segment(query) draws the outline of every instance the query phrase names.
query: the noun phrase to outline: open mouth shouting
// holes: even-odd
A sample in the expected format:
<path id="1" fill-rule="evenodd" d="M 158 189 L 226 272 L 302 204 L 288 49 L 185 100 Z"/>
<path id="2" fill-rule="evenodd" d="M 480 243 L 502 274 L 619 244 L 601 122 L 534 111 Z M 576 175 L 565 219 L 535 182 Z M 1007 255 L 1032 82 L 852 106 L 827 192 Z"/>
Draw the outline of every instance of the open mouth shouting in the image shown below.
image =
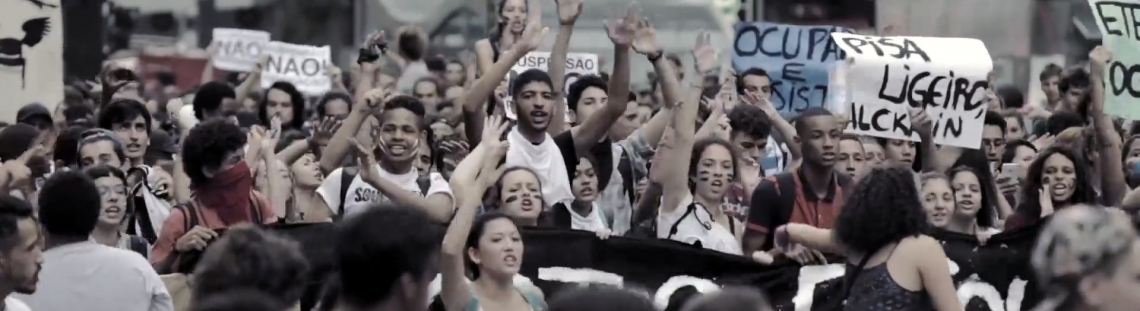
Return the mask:
<path id="1" fill-rule="evenodd" d="M 1070 190 L 1069 186 L 1063 183 L 1058 182 L 1058 183 L 1053 184 L 1051 187 L 1051 194 L 1056 197 L 1058 197 L 1063 196 L 1068 194 Z"/>
<path id="2" fill-rule="evenodd" d="M 972 199 L 962 199 L 957 202 L 959 208 L 965 211 L 973 211 L 977 206 L 976 202 Z"/>
<path id="3" fill-rule="evenodd" d="M 549 119 L 550 114 L 545 111 L 540 110 L 536 110 L 529 113 L 529 116 L 532 122 L 536 124 L 545 124 Z"/>
<path id="4" fill-rule="evenodd" d="M 504 265 L 510 267 L 514 267 L 518 266 L 519 261 L 517 256 L 513 254 L 506 254 L 503 259 L 503 261 Z"/>
<path id="5" fill-rule="evenodd" d="M 537 206 L 536 205 L 536 200 L 535 200 L 530 197 L 525 197 L 521 199 L 520 204 L 520 208 L 525 212 L 529 212 L 535 210 Z"/>
<path id="6" fill-rule="evenodd" d="M 122 216 L 124 210 L 122 207 L 118 206 L 110 206 L 105 209 L 103 213 L 105 217 L 109 217 L 116 218 Z"/>

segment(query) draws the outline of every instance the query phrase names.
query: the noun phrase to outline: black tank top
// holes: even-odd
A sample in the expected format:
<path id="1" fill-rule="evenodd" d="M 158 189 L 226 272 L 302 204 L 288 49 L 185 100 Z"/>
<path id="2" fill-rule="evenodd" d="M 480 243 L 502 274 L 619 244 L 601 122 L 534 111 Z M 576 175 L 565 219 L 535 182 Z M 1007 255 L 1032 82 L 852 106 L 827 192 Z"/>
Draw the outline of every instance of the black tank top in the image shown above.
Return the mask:
<path id="1" fill-rule="evenodd" d="M 882 264 L 863 270 L 851 284 L 851 291 L 844 307 L 844 311 L 917 311 L 934 310 L 932 301 L 926 291 L 912 291 L 902 287 L 892 278 L 887 268 L 887 263 L 894 250 L 892 249 L 891 254 Z M 852 275 L 853 271 L 857 266 L 847 262 L 845 274 Z"/>

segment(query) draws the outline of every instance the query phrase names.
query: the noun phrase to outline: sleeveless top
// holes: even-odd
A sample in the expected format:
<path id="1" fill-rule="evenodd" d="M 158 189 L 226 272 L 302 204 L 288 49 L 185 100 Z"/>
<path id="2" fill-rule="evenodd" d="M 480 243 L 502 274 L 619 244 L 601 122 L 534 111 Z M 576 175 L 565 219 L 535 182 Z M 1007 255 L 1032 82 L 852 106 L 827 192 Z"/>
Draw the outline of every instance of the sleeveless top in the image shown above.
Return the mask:
<path id="1" fill-rule="evenodd" d="M 532 291 L 525 291 L 519 290 L 525 300 L 529 306 L 531 311 L 546 311 L 547 305 L 544 300 Z M 482 309 L 477 298 L 472 293 L 472 297 L 464 311 L 487 311 Z M 495 311 L 494 309 L 489 311 Z"/>
<path id="2" fill-rule="evenodd" d="M 912 291 L 901 286 L 892 278 L 887 267 L 890 258 L 893 254 L 894 247 L 886 261 L 873 267 L 864 269 L 851 284 L 851 291 L 844 306 L 844 311 L 890 311 L 899 310 L 914 311 L 935 310 L 931 299 L 925 290 Z M 857 266 L 848 262 L 845 269 L 845 275 L 852 275 Z"/>

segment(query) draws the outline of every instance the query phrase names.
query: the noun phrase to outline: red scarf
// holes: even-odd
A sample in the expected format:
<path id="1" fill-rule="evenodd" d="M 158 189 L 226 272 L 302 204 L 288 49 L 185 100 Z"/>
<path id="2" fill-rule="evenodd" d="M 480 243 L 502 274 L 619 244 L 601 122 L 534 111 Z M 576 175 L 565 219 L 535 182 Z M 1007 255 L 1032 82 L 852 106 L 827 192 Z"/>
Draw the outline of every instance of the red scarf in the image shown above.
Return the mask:
<path id="1" fill-rule="evenodd" d="M 249 168 L 245 161 L 241 161 L 229 169 L 217 174 L 206 183 L 194 187 L 193 194 L 201 207 L 212 209 L 216 212 L 222 222 L 227 226 L 243 222 L 253 222 L 250 210 L 253 179 Z"/>

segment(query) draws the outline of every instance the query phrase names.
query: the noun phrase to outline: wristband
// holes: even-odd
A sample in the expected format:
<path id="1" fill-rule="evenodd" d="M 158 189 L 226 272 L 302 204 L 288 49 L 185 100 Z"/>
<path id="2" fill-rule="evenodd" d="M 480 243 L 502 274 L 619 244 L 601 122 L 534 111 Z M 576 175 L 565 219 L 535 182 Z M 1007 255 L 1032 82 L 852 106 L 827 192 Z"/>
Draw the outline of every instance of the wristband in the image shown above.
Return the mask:
<path id="1" fill-rule="evenodd" d="M 651 54 L 646 54 L 647 58 L 650 63 L 654 63 L 662 58 L 664 54 L 663 51 L 659 50 L 657 51 L 656 51 Z"/>

